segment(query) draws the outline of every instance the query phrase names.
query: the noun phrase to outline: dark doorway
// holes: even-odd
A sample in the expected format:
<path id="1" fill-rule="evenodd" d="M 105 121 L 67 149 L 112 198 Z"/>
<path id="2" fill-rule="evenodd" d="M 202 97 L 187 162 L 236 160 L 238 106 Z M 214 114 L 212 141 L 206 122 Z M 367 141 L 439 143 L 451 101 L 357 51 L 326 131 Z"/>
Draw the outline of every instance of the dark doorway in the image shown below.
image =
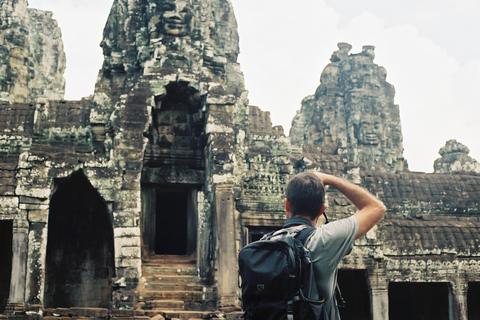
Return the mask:
<path id="1" fill-rule="evenodd" d="M 3 314 L 9 296 L 12 266 L 13 250 L 12 246 L 13 230 L 13 220 L 0 220 L 0 314 Z"/>
<path id="2" fill-rule="evenodd" d="M 480 297 L 480 282 L 470 282 L 468 285 L 467 301 L 468 311 L 468 320 L 480 320 L 480 303 L 479 305 Z"/>
<path id="3" fill-rule="evenodd" d="M 339 270 L 338 275 L 338 283 L 343 297 L 345 301 L 345 307 L 339 308 L 342 320 L 371 320 L 371 302 L 368 287 L 368 283 L 366 270 Z"/>
<path id="4" fill-rule="evenodd" d="M 187 255 L 187 221 L 188 217 L 187 213 L 188 207 L 188 196 L 187 192 L 158 192 L 156 199 L 156 220 L 155 243 L 155 254 Z"/>
<path id="5" fill-rule="evenodd" d="M 112 221 L 105 202 L 98 192 L 94 188 L 80 169 L 67 178 L 54 180 L 54 190 L 50 203 L 45 274 L 45 288 L 44 303 L 46 308 L 59 307 L 97 307 L 108 308 L 111 300 L 111 280 L 114 276 L 113 233 Z"/>
<path id="6" fill-rule="evenodd" d="M 432 320 L 449 320 L 449 287 L 447 283 L 417 283 L 391 282 L 389 285 L 389 320 L 409 320 L 413 319 Z"/>
<path id="7" fill-rule="evenodd" d="M 198 190 L 195 186 L 181 185 L 172 185 L 168 186 L 156 185 L 142 185 L 142 206 L 143 216 L 142 223 L 143 241 L 144 249 L 143 254 L 147 256 L 152 255 L 191 255 L 196 251 L 197 241 L 197 202 Z"/>

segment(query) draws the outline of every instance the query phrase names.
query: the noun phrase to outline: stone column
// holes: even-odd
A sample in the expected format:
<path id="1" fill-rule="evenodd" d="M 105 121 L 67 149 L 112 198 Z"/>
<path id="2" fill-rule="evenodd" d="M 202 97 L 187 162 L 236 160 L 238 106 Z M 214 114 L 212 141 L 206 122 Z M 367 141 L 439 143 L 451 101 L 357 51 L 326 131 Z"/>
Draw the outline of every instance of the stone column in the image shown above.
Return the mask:
<path id="1" fill-rule="evenodd" d="M 234 202 L 233 185 L 227 184 L 223 185 L 217 185 L 215 189 L 215 197 L 217 236 L 217 259 L 218 270 L 217 275 L 219 299 L 219 307 L 220 309 L 237 305 L 238 298 L 237 293 L 238 273 L 237 260 L 235 244 L 235 227 Z"/>
<path id="2" fill-rule="evenodd" d="M 28 222 L 21 220 L 15 220 L 13 229 L 12 246 L 13 251 L 11 279 L 9 297 L 9 298 L 6 310 L 16 310 L 25 304 L 26 280 L 27 245 L 28 241 Z"/>
<path id="3" fill-rule="evenodd" d="M 215 235 L 214 228 L 215 222 L 213 220 L 214 215 L 212 211 L 213 203 L 213 198 L 210 202 L 206 198 L 214 195 L 207 195 L 203 192 L 199 192 L 197 201 L 198 203 L 198 223 L 197 246 L 197 261 L 200 277 L 203 284 L 211 285 L 214 283 L 215 267 L 214 257 L 216 249 L 214 235 Z"/>
<path id="4" fill-rule="evenodd" d="M 27 304 L 43 304 L 45 273 L 45 267 L 47 243 L 47 227 L 45 222 L 33 222 L 30 219 L 30 225 L 28 237 L 28 254 L 27 267 L 26 286 L 25 299 Z"/>
<path id="5" fill-rule="evenodd" d="M 388 305 L 388 289 L 382 288 L 372 288 L 371 291 L 372 316 L 372 320 L 389 320 Z"/>
<path id="6" fill-rule="evenodd" d="M 458 279 L 453 284 L 452 282 L 449 292 L 449 300 L 450 320 L 468 320 L 467 301 L 467 295 L 468 285 L 464 279 Z"/>
<path id="7" fill-rule="evenodd" d="M 371 300 L 372 320 L 389 320 L 389 312 L 388 289 L 388 281 L 385 274 L 385 268 L 383 259 L 376 262 L 374 267 L 367 269 L 368 273 L 370 288 L 369 288 Z"/>

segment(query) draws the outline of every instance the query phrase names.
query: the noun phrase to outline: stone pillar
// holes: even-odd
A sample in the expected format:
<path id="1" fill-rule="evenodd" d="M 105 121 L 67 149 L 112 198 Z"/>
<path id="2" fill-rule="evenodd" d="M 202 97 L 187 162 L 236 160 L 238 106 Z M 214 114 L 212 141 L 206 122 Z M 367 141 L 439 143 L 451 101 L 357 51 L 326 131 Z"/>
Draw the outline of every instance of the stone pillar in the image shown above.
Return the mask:
<path id="1" fill-rule="evenodd" d="M 15 220 L 13 229 L 12 246 L 13 251 L 11 279 L 9 297 L 6 310 L 16 310 L 20 307 L 25 305 L 26 279 L 27 246 L 28 240 L 28 222 L 21 220 Z"/>
<path id="2" fill-rule="evenodd" d="M 468 285 L 464 279 L 458 279 L 453 283 L 449 289 L 449 300 L 450 320 L 468 320 L 467 297 Z"/>
<path id="3" fill-rule="evenodd" d="M 45 266 L 47 243 L 47 227 L 45 222 L 34 222 L 30 221 L 30 225 L 28 237 L 28 252 L 27 267 L 26 286 L 25 299 L 27 304 L 43 304 L 45 273 Z"/>
<path id="4" fill-rule="evenodd" d="M 369 280 L 370 287 L 369 289 L 371 301 L 372 320 L 388 320 L 389 318 L 388 283 L 387 278 L 385 274 L 385 268 L 383 260 L 377 260 L 374 267 L 367 269 Z"/>
<path id="5" fill-rule="evenodd" d="M 215 190 L 216 223 L 217 229 L 217 260 L 218 270 L 217 274 L 219 301 L 219 308 L 223 309 L 237 305 L 238 299 L 237 293 L 238 273 L 237 258 L 235 244 L 235 227 L 234 202 L 233 185 L 228 184 L 226 185 L 217 185 Z"/>
<path id="6" fill-rule="evenodd" d="M 372 287 L 371 293 L 372 315 L 373 320 L 389 320 L 388 305 L 388 289 L 383 288 L 381 289 L 378 288 L 374 289 Z"/>
<path id="7" fill-rule="evenodd" d="M 215 268 L 214 258 L 216 249 L 214 235 L 215 235 L 214 228 L 215 223 L 213 220 L 214 215 L 212 211 L 213 203 L 213 199 L 209 201 L 205 198 L 214 195 L 207 195 L 203 192 L 199 192 L 197 201 L 198 203 L 198 223 L 197 246 L 197 261 L 200 277 L 203 284 L 210 285 L 214 284 Z"/>

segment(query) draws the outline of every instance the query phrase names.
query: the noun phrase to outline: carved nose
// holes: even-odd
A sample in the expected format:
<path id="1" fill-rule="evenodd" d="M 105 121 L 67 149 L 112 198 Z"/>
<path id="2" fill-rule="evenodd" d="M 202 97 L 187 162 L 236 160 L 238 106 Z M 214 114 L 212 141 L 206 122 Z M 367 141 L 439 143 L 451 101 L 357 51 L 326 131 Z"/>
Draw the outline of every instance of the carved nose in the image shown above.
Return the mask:
<path id="1" fill-rule="evenodd" d="M 164 18 L 168 19 L 172 19 L 181 20 L 181 18 L 179 12 L 175 11 L 168 11 L 170 12 L 165 12 L 164 14 Z"/>

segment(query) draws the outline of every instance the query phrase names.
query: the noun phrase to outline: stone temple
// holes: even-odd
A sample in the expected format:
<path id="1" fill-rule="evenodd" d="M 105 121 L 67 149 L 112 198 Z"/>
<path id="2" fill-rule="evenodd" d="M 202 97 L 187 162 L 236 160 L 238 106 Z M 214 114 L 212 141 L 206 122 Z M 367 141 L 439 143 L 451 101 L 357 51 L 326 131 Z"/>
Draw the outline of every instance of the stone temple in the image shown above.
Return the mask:
<path id="1" fill-rule="evenodd" d="M 384 220 L 356 244 L 352 253 L 341 262 L 338 279 L 348 306 L 341 311 L 344 319 L 480 319 L 480 163 L 468 156 L 469 148 L 454 140 L 447 141 L 434 164 L 434 173 L 410 172 L 404 158 L 399 107 L 394 101 L 395 88 L 386 81 L 387 71 L 374 63 L 374 46 L 364 46 L 361 53 L 350 53 L 351 45 L 341 42 L 321 74 L 319 89 L 303 100 L 287 138 L 281 127 L 272 126 L 269 113 L 249 104 L 242 73 L 237 58 L 239 52 L 237 26 L 231 3 L 227 0 L 115 0 L 103 32 L 102 46 L 104 59 L 93 94 L 78 101 L 64 101 L 65 56 L 60 30 L 51 13 L 28 8 L 26 0 L 0 0 L 0 257 L 0 319 L 179 319 L 240 318 L 236 257 L 242 246 L 281 226 L 284 219 L 283 187 L 291 175 L 306 170 L 318 170 L 342 176 L 363 186 L 383 200 L 389 210 Z M 356 209 L 332 188 L 327 191 L 328 214 L 332 220 L 350 215 Z"/>

